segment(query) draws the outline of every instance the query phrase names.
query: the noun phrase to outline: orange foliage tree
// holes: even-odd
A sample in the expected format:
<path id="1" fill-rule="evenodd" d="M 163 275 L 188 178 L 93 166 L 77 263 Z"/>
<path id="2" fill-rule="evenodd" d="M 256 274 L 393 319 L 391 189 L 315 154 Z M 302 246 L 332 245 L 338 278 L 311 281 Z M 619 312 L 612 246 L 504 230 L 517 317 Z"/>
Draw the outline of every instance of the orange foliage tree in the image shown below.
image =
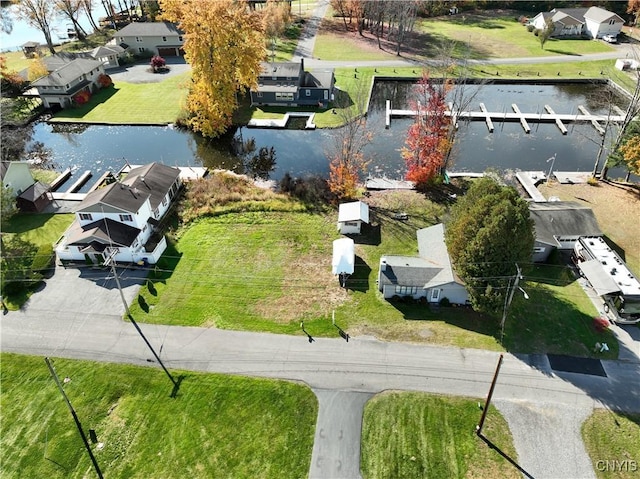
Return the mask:
<path id="1" fill-rule="evenodd" d="M 449 132 L 452 118 L 447 114 L 446 95 L 452 85 L 446 81 L 437 85 L 425 70 L 416 87 L 418 100 L 411 102 L 412 109 L 416 111 L 415 121 L 410 127 L 407 134 L 406 145 L 401 151 L 407 167 L 406 179 L 415 183 L 417 190 L 424 190 L 431 180 L 441 174 L 451 147 L 451 142 Z"/>
<path id="2" fill-rule="evenodd" d="M 629 171 L 634 174 L 640 174 L 640 136 L 634 135 L 629 138 L 619 149 L 626 164 Z"/>
<path id="3" fill-rule="evenodd" d="M 257 85 L 257 79 L 260 68 L 260 63 L 265 57 L 265 40 L 264 27 L 260 14 L 250 10 L 246 0 L 219 0 L 208 2 L 193 0 L 160 0 L 164 20 L 176 22 L 185 33 L 184 51 L 186 59 L 192 68 L 192 81 L 186 104 L 189 114 L 187 125 L 206 137 L 217 137 L 224 133 L 232 123 L 232 116 L 238 105 L 238 95 Z"/>

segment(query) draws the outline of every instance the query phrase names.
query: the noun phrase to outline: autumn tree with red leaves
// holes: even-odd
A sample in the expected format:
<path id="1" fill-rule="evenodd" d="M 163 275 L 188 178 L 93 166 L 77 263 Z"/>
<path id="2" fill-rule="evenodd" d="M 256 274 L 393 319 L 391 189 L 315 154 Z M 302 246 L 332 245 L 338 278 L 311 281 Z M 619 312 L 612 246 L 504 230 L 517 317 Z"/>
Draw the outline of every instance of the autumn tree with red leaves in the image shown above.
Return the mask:
<path id="1" fill-rule="evenodd" d="M 406 142 L 407 146 L 402 148 L 401 153 L 407 167 L 406 179 L 415 183 L 417 190 L 424 190 L 430 181 L 442 173 L 451 145 L 450 135 L 451 117 L 447 114 L 446 95 L 451 88 L 451 83 L 447 81 L 437 83 L 430 77 L 429 73 L 425 71 L 416 87 L 417 97 L 416 101 L 411 102 L 411 107 L 416 113 L 415 120 L 408 130 Z"/>

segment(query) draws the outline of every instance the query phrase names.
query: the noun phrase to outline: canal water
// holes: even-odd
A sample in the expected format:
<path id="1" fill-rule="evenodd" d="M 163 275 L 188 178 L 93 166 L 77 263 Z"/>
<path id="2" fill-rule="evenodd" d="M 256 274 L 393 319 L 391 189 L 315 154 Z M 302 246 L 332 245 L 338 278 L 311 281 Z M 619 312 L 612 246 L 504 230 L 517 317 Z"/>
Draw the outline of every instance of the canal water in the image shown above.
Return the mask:
<path id="1" fill-rule="evenodd" d="M 117 170 L 125 164 L 141 164 L 157 161 L 174 166 L 203 166 L 228 169 L 241 173 L 245 172 L 238 145 L 253 139 L 256 148 L 265 147 L 275 149 L 276 165 L 269 178 L 279 180 L 286 173 L 299 177 L 315 174 L 328 177 L 328 155 L 332 140 L 332 130 L 237 128 L 221 139 L 209 141 L 188 131 L 172 127 L 56 125 L 43 122 L 35 125 L 32 141 L 39 141 L 52 151 L 52 160 L 58 170 L 72 169 L 76 177 L 86 170 L 91 170 L 95 179 L 106 170 Z M 550 165 L 547 160 L 555 155 L 554 171 L 592 171 L 601 137 L 591 124 L 568 124 L 568 135 L 563 135 L 554 123 L 531 123 L 531 133 L 526 134 L 518 122 L 494 122 L 494 133 L 489 133 L 484 121 L 460 122 L 451 171 L 483 172 L 488 169 L 500 171 L 527 170 L 548 171 Z M 556 113 L 578 114 L 577 105 L 582 105 L 592 113 L 606 113 L 606 108 L 594 100 L 602 86 L 589 84 L 539 85 L 522 84 L 498 85 L 481 86 L 469 107 L 476 110 L 482 101 L 490 111 L 511 111 L 511 104 L 516 103 L 523 112 L 543 112 L 544 105 L 550 105 Z M 412 118 L 393 119 L 389 129 L 385 128 L 385 100 L 392 100 L 394 108 L 407 108 L 412 86 L 408 83 L 388 82 L 375 85 L 366 123 L 373 133 L 373 140 L 364 153 L 371 159 L 367 175 L 403 179 L 405 168 L 400 153 Z M 626 171 L 620 169 L 611 171 L 611 177 L 623 177 Z M 91 181 L 79 191 L 85 191 L 92 185 Z M 618 106 L 624 109 L 624 101 L 620 99 Z M 73 175 L 68 185 L 75 181 Z"/>

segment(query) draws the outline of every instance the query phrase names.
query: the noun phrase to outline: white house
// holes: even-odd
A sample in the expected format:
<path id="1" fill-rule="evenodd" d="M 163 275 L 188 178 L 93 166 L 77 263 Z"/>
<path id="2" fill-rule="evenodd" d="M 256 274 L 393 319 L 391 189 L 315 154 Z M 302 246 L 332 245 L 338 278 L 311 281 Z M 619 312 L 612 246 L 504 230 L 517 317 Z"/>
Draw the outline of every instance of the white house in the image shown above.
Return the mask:
<path id="1" fill-rule="evenodd" d="M 339 205 L 338 222 L 338 229 L 341 234 L 360 234 L 362 225 L 364 223 L 369 224 L 369 206 L 360 200 L 355 202 L 345 203 Z"/>
<path id="2" fill-rule="evenodd" d="M 378 279 L 378 288 L 386 300 L 395 296 L 410 296 L 415 299 L 424 298 L 431 303 L 437 303 L 446 297 L 451 304 L 465 304 L 468 300 L 468 294 L 463 282 L 454 272 L 449 256 L 444 237 L 444 224 L 439 224 L 431 227 L 418 230 L 417 235 L 419 256 L 386 255 L 381 258 Z"/>
<path id="3" fill-rule="evenodd" d="M 533 17 L 530 22 L 537 29 L 541 30 L 545 28 L 547 19 L 550 19 L 554 25 L 553 37 L 577 37 L 585 35 L 591 38 L 601 38 L 605 35 L 612 35 L 617 36 L 620 32 L 625 21 L 616 14 L 599 7 L 591 7 L 589 8 L 558 8 L 554 9 L 549 12 L 542 12 Z"/>
<path id="4" fill-rule="evenodd" d="M 120 45 L 132 53 L 139 55 L 144 53 L 166 57 L 183 55 L 184 36 L 184 32 L 178 29 L 176 25 L 170 22 L 133 22 L 115 33 L 115 37 Z"/>
<path id="5" fill-rule="evenodd" d="M 36 88 L 45 108 L 56 106 L 63 108 L 71 106 L 75 95 L 84 90 L 93 93 L 101 88 L 98 80 L 101 74 L 104 74 L 104 67 L 101 61 L 90 58 L 54 55 L 43 60 L 49 70 L 49 74 L 34 81 L 30 84 Z"/>
<path id="6" fill-rule="evenodd" d="M 157 163 L 152 163 L 144 166 L 133 168 L 122 182 L 115 182 L 88 194 L 77 209 L 75 220 L 55 246 L 57 257 L 63 261 L 88 261 L 101 264 L 109 250 L 116 248 L 117 252 L 114 258 L 116 262 L 144 262 L 155 265 L 166 247 L 166 240 L 156 234 L 159 223 L 171 205 L 181 186 L 179 169 Z"/>
<path id="7" fill-rule="evenodd" d="M 584 15 L 585 23 L 585 32 L 592 38 L 601 38 L 606 35 L 617 36 L 621 31 L 624 24 L 624 19 L 614 13 L 599 7 L 590 7 Z"/>
<path id="8" fill-rule="evenodd" d="M 97 60 L 102 62 L 104 68 L 113 68 L 119 66 L 119 59 L 124 55 L 125 49 L 119 45 L 107 45 L 103 46 L 99 46 L 93 49 L 90 53 L 91 57 Z"/>

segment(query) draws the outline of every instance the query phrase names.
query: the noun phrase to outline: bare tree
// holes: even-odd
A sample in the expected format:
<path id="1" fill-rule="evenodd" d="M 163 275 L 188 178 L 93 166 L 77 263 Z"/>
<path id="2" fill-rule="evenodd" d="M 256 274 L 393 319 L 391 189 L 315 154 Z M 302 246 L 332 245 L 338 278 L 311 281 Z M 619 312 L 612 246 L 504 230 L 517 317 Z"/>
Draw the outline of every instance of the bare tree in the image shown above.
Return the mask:
<path id="1" fill-rule="evenodd" d="M 346 92 L 338 91 L 335 103 L 337 109 L 333 110 L 339 117 L 344 126 L 331 130 L 331 139 L 327 154 L 330 159 L 330 173 L 329 186 L 332 192 L 340 198 L 351 198 L 355 196 L 360 177 L 366 172 L 367 160 L 364 153 L 366 146 L 370 144 L 372 139 L 372 134 L 367 125 L 365 116 L 366 110 L 367 93 L 364 82 L 359 82 L 351 98 Z"/>
<path id="2" fill-rule="evenodd" d="M 58 12 L 59 12 L 69 19 L 72 24 L 76 34 L 77 39 L 81 41 L 85 41 L 87 34 L 83 27 L 79 24 L 78 19 L 79 13 L 81 9 L 82 0 L 56 0 L 55 5 Z"/>
<path id="3" fill-rule="evenodd" d="M 24 20 L 30 25 L 42 31 L 49 50 L 52 54 L 56 54 L 53 44 L 51 33 L 51 22 L 56 18 L 56 13 L 55 4 L 47 0 L 21 0 L 16 6 L 16 14 L 18 18 Z"/>
<path id="4" fill-rule="evenodd" d="M 0 31 L 7 34 L 11 33 L 13 29 L 13 22 L 9 14 L 8 6 L 3 3 L 0 7 Z"/>
<path id="5" fill-rule="evenodd" d="M 93 0 L 80 0 L 80 7 L 82 11 L 86 14 L 92 27 L 94 31 L 98 31 L 100 28 L 93 17 Z"/>
<path id="6" fill-rule="evenodd" d="M 394 38 L 396 45 L 396 55 L 400 56 L 400 51 L 407 38 L 408 34 L 412 32 L 416 20 L 418 4 L 417 0 L 400 0 L 391 3 L 389 11 L 390 21 L 388 38 Z"/>

